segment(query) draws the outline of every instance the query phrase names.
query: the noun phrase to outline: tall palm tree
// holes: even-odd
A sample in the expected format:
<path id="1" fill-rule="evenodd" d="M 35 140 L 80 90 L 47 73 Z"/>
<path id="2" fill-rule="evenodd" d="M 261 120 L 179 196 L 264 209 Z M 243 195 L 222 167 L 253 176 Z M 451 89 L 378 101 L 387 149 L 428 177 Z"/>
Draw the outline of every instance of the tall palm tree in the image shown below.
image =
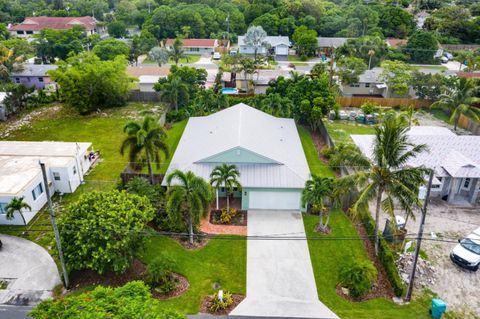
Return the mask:
<path id="1" fill-rule="evenodd" d="M 302 206 L 309 205 L 314 212 L 318 212 L 320 217 L 319 224 L 319 228 L 323 231 L 327 230 L 328 225 L 331 213 L 331 210 L 326 208 L 324 204 L 326 198 L 330 198 L 332 193 L 333 187 L 333 178 L 321 177 L 312 174 L 312 178 L 305 183 L 305 187 L 302 192 L 302 198 L 301 196 Z M 328 213 L 324 224 L 324 214 L 328 209 Z"/>
<path id="2" fill-rule="evenodd" d="M 177 219 L 182 218 L 187 225 L 188 229 L 189 239 L 190 244 L 193 244 L 193 240 L 194 232 L 193 225 L 199 222 L 200 216 L 204 216 L 208 211 L 208 206 L 212 198 L 210 185 L 202 178 L 189 171 L 185 173 L 179 170 L 175 170 L 166 177 L 168 188 L 166 195 L 167 195 L 167 201 L 166 208 L 169 215 L 172 219 Z"/>
<path id="3" fill-rule="evenodd" d="M 422 167 L 405 167 L 408 161 L 427 149 L 425 144 L 416 145 L 409 142 L 407 134 L 408 128 L 405 121 L 401 117 L 391 114 L 386 116 L 383 123 L 375 128 L 375 136 L 373 152 L 368 167 L 362 160 L 362 166 L 352 174 L 341 178 L 339 182 L 346 188 L 359 187 L 359 193 L 351 209 L 354 214 L 358 213 L 367 208 L 370 200 L 376 199 L 375 222 L 375 251 L 378 256 L 379 241 L 378 232 L 379 228 L 380 208 L 394 218 L 394 200 L 409 214 L 413 214 L 413 207 L 420 204 L 417 193 L 419 186 L 425 184 L 424 178 L 428 170 Z M 348 163 L 353 166 L 360 166 L 355 163 Z"/>
<path id="4" fill-rule="evenodd" d="M 276 116 L 285 117 L 289 117 L 291 114 L 291 110 L 293 109 L 293 105 L 290 99 L 284 99 L 281 95 L 277 93 L 273 93 L 266 96 L 261 102 L 261 109 L 265 112 Z"/>
<path id="5" fill-rule="evenodd" d="M 226 195 L 227 210 L 229 210 L 229 196 L 234 190 L 234 188 L 240 189 L 241 185 L 238 180 L 240 173 L 236 166 L 237 165 L 229 165 L 225 163 L 221 165 L 214 168 L 210 175 L 210 183 L 216 190 L 216 208 L 219 209 L 218 204 L 218 191 L 220 187 L 224 187 Z"/>
<path id="6" fill-rule="evenodd" d="M 161 150 L 167 158 L 169 154 L 168 144 L 165 142 L 166 134 L 163 128 L 159 125 L 158 120 L 150 115 L 146 115 L 141 123 L 130 121 L 124 127 L 124 132 L 127 133 L 127 137 L 123 141 L 119 152 L 123 155 L 128 149 L 130 165 L 134 163 L 138 163 L 142 154 L 145 155 L 145 159 L 147 164 L 150 181 L 153 185 L 154 181 L 152 162 L 154 160 L 158 169 L 161 161 L 160 152 Z"/>
<path id="7" fill-rule="evenodd" d="M 22 209 L 27 209 L 31 211 L 31 207 L 28 203 L 24 202 L 24 197 L 14 197 L 5 207 L 6 215 L 6 219 L 10 220 L 14 218 L 14 213 L 17 212 L 19 213 L 23 221 L 24 225 L 26 225 L 26 221 L 22 212 Z"/>
<path id="8" fill-rule="evenodd" d="M 408 128 L 410 129 L 412 125 L 420 125 L 420 123 L 418 119 L 414 117 L 414 116 L 417 111 L 417 110 L 413 105 L 409 105 L 405 107 L 400 114 L 408 124 Z"/>
<path id="9" fill-rule="evenodd" d="M 174 107 L 177 112 L 178 110 L 178 103 L 179 99 L 189 100 L 189 89 L 186 83 L 185 84 L 179 76 L 173 75 L 168 82 L 163 83 L 161 87 L 161 97 L 170 103 L 170 105 Z"/>
<path id="10" fill-rule="evenodd" d="M 480 98 L 474 96 L 476 87 L 475 83 L 472 79 L 462 78 L 458 78 L 453 88 L 449 89 L 446 93 L 440 95 L 439 100 L 435 102 L 430 106 L 433 108 L 441 108 L 448 112 L 450 116 L 450 121 L 454 121 L 454 130 L 456 130 L 458 125 L 459 119 L 462 114 L 475 120 L 480 122 L 480 109 L 472 105 L 480 102 Z"/>
<path id="11" fill-rule="evenodd" d="M 180 59 L 185 58 L 187 59 L 187 63 L 188 61 L 188 57 L 185 53 L 184 49 L 183 48 L 183 44 L 182 42 L 178 37 L 174 42 L 169 53 L 170 58 L 175 62 L 175 65 L 178 65 Z"/>

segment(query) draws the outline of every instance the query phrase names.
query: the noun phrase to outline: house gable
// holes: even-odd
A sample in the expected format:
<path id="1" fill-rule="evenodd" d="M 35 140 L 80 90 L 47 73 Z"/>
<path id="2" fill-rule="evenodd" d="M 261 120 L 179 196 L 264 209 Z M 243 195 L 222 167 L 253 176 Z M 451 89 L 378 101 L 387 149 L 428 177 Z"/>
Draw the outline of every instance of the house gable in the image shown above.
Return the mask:
<path id="1" fill-rule="evenodd" d="M 248 150 L 242 147 L 238 146 L 200 160 L 195 163 L 218 163 L 257 164 L 283 164 L 279 162 L 259 154 Z"/>

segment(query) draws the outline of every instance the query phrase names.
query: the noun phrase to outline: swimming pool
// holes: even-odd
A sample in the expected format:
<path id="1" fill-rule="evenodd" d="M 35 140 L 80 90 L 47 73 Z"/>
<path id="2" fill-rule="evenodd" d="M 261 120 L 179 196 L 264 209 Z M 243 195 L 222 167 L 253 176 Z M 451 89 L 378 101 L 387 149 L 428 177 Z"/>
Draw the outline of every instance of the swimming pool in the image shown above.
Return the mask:
<path id="1" fill-rule="evenodd" d="M 236 88 L 223 88 L 222 90 L 222 94 L 238 94 L 238 89 Z"/>

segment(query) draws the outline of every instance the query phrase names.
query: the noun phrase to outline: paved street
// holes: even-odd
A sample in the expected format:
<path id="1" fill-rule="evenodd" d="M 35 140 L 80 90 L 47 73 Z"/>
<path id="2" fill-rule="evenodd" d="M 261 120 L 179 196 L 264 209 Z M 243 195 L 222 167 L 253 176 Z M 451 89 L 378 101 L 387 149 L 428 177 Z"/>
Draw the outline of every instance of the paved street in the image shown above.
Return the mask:
<path id="1" fill-rule="evenodd" d="M 286 211 L 258 210 L 249 212 L 248 237 L 261 236 L 278 237 L 280 240 L 249 240 L 247 244 L 247 297 L 231 312 L 229 316 L 258 317 L 316 318 L 338 318 L 335 314 L 319 301 L 307 243 L 305 240 L 281 240 L 281 238 L 291 236 L 306 236 L 301 213 L 296 211 Z"/>
<path id="2" fill-rule="evenodd" d="M 30 319 L 32 318 L 28 316 L 28 314 L 32 309 L 34 307 L 28 306 L 18 306 L 4 305 L 0 305 L 0 319 Z"/>

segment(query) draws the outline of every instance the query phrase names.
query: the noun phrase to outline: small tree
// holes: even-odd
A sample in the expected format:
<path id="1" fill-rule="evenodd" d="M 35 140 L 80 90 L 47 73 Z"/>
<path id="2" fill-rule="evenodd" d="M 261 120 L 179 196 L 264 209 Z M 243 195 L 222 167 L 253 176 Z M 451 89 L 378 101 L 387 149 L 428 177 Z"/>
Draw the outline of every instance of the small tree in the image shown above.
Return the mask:
<path id="1" fill-rule="evenodd" d="M 130 164 L 134 168 L 138 166 L 132 164 L 138 163 L 141 155 L 144 154 L 147 165 L 151 183 L 154 183 L 152 164 L 154 160 L 158 169 L 161 161 L 160 152 L 161 150 L 167 157 L 169 153 L 168 146 L 165 142 L 166 134 L 162 127 L 158 123 L 159 120 L 147 114 L 144 118 L 142 123 L 132 122 L 128 122 L 124 127 L 124 132 L 128 135 L 123 142 L 120 149 L 120 153 L 123 155 L 128 148 Z"/>
<path id="2" fill-rule="evenodd" d="M 208 206 L 212 197 L 210 185 L 202 178 L 197 176 L 190 171 L 186 173 L 179 170 L 175 170 L 166 177 L 168 187 L 167 194 L 167 210 L 170 216 L 174 220 L 183 219 L 188 229 L 189 241 L 193 246 L 194 226 L 198 224 L 201 216 L 204 216 L 208 211 Z"/>
<path id="3" fill-rule="evenodd" d="M 107 192 L 93 192 L 82 194 L 79 200 L 68 206 L 66 212 L 57 220 L 66 263 L 69 270 L 78 270 L 91 269 L 101 274 L 107 271 L 111 270 L 117 273 L 122 273 L 130 266 L 134 258 L 142 248 L 146 238 L 142 232 L 146 224 L 154 218 L 154 210 L 147 198 L 115 190 Z"/>
<path id="4" fill-rule="evenodd" d="M 292 37 L 293 41 L 294 41 L 300 56 L 314 56 L 316 49 L 318 45 L 317 40 L 317 31 L 309 29 L 305 26 L 298 26 L 295 30 Z"/>
<path id="5" fill-rule="evenodd" d="M 10 220 L 14 218 L 15 211 L 19 213 L 23 221 L 24 226 L 25 225 L 27 224 L 24 216 L 22 211 L 23 209 L 27 209 L 31 211 L 31 207 L 28 203 L 24 202 L 24 197 L 20 197 L 20 198 L 15 197 L 5 206 L 6 216 L 7 220 Z"/>
<path id="6" fill-rule="evenodd" d="M 245 45 L 253 47 L 254 51 L 254 58 L 256 61 L 257 57 L 258 51 L 261 47 L 265 47 L 268 45 L 265 41 L 267 34 L 261 26 L 253 26 L 249 27 L 245 36 Z"/>
<path id="7" fill-rule="evenodd" d="M 183 43 L 180 38 L 176 38 L 170 50 L 169 51 L 169 56 L 175 63 L 177 66 L 181 58 L 186 58 L 188 63 L 188 57 L 185 53 L 184 49 L 183 48 Z"/>
<path id="8" fill-rule="evenodd" d="M 216 204 L 216 208 L 219 209 L 218 204 L 218 192 L 220 187 L 224 187 L 226 195 L 227 212 L 229 209 L 229 196 L 234 190 L 234 188 L 240 189 L 241 185 L 238 179 L 240 177 L 240 173 L 236 166 L 237 165 L 229 165 L 225 163 L 219 166 L 216 166 L 210 175 L 210 183 L 216 190 L 216 197 L 217 201 Z"/>
<path id="9" fill-rule="evenodd" d="M 337 65 L 338 69 L 337 73 L 341 80 L 342 84 L 348 85 L 349 84 L 358 83 L 360 75 L 364 73 L 367 69 L 367 66 L 363 60 L 359 58 L 353 57 L 345 57 L 337 61 Z"/>
<path id="10" fill-rule="evenodd" d="M 162 99 L 170 103 L 171 106 L 174 107 L 175 111 L 178 111 L 179 107 L 179 100 L 183 101 L 188 102 L 190 96 L 189 93 L 189 87 L 182 80 L 179 76 L 174 75 L 166 79 L 168 80 L 154 88 L 159 90 Z"/>
<path id="11" fill-rule="evenodd" d="M 407 64 L 403 62 L 399 61 L 384 61 L 381 65 L 384 69 L 380 77 L 384 81 L 392 88 L 394 93 L 398 95 L 403 95 L 407 94 L 409 89 L 409 85 L 413 78 L 412 72 L 412 68 Z"/>
<path id="12" fill-rule="evenodd" d="M 125 58 L 129 57 L 130 51 L 130 46 L 125 43 L 119 40 L 113 39 L 107 39 L 109 40 L 104 40 L 97 43 L 93 48 L 93 52 L 102 60 L 114 60 L 118 56 L 123 55 Z"/>
<path id="13" fill-rule="evenodd" d="M 116 38 L 122 38 L 126 36 L 127 35 L 126 24 L 121 21 L 113 21 L 109 23 L 108 22 L 107 28 L 108 34 L 113 37 Z"/>
<path id="14" fill-rule="evenodd" d="M 324 232 L 328 230 L 328 225 L 331 213 L 331 209 L 325 208 L 324 203 L 325 199 L 331 197 L 332 192 L 333 188 L 333 178 L 320 177 L 312 174 L 312 178 L 306 182 L 305 187 L 302 192 L 302 206 L 309 205 L 312 211 L 319 214 L 320 218 L 319 223 L 319 229 Z M 324 223 L 325 217 L 326 219 Z"/>
<path id="15" fill-rule="evenodd" d="M 371 289 L 377 278 L 377 271 L 375 267 L 368 261 L 352 261 L 342 267 L 339 278 L 341 286 L 348 288 L 350 294 L 354 297 L 359 297 L 367 293 Z"/>
<path id="16" fill-rule="evenodd" d="M 158 47 L 153 47 L 149 52 L 148 54 L 150 59 L 153 61 L 157 62 L 160 68 L 163 64 L 164 64 L 168 63 L 169 55 L 169 53 L 167 49 L 163 48 L 156 46 Z"/>

